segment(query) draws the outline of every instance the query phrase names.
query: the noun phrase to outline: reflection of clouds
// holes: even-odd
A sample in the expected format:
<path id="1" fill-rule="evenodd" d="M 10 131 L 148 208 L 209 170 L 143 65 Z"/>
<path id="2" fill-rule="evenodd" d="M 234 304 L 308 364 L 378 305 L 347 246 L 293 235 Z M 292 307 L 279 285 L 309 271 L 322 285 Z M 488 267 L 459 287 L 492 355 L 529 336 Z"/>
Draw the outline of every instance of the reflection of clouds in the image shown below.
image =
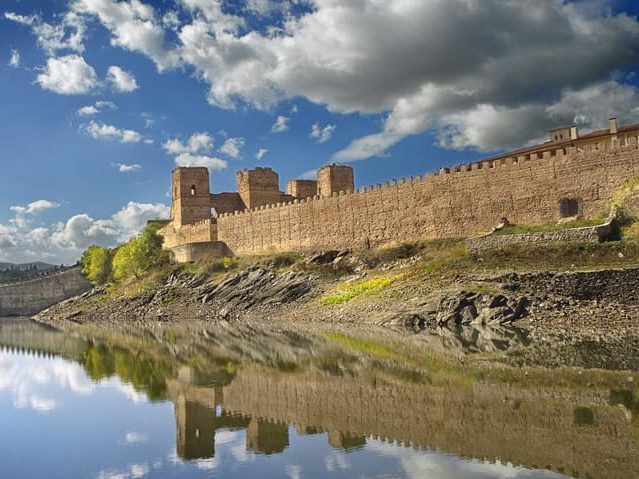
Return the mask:
<path id="1" fill-rule="evenodd" d="M 96 479 L 139 479 L 145 477 L 150 472 L 150 468 L 148 464 L 144 463 L 140 464 L 135 464 L 129 465 L 127 469 L 121 470 L 112 469 L 100 471 L 96 477 Z"/>
<path id="2" fill-rule="evenodd" d="M 338 469 L 343 470 L 350 469 L 351 465 L 347 459 L 344 453 L 334 452 L 324 457 L 324 463 L 325 469 L 329 472 L 331 472 Z"/>
<path id="3" fill-rule="evenodd" d="M 200 459 L 196 461 L 195 462 L 197 468 L 203 470 L 212 470 L 216 469 L 219 465 L 216 457 L 212 457 L 214 458 Z"/>
<path id="4" fill-rule="evenodd" d="M 51 386 L 55 385 L 63 389 L 68 389 L 78 394 L 89 395 L 95 387 L 80 366 L 58 358 L 44 360 L 35 356 L 0 352 L 0 392 L 6 391 L 12 394 L 14 408 L 30 408 L 39 412 L 49 412 L 59 408 L 62 404 L 59 399 L 51 397 Z"/>
<path id="5" fill-rule="evenodd" d="M 443 479 L 542 479 L 557 479 L 566 478 L 566 476 L 547 471 L 531 470 L 509 464 L 493 463 L 477 460 L 461 460 L 456 456 L 439 453 L 421 451 L 417 452 L 412 449 L 391 445 L 369 438 L 366 448 L 383 456 L 398 458 L 401 466 L 406 476 L 411 479 L 420 479 L 426 477 L 435 477 Z"/>
<path id="6" fill-rule="evenodd" d="M 244 431 L 218 430 L 215 435 L 215 443 L 218 445 L 233 443 L 235 443 L 239 441 L 243 441 L 244 437 Z"/>
<path id="7" fill-rule="evenodd" d="M 138 392 L 134 389 L 133 385 L 126 383 L 122 383 L 119 379 L 114 377 L 114 378 L 107 379 L 99 384 L 106 387 L 115 389 L 136 404 L 144 403 L 148 400 L 146 394 Z"/>
<path id="8" fill-rule="evenodd" d="M 136 432 L 127 432 L 125 436 L 125 443 L 130 444 L 142 444 L 147 442 L 149 437 L 145 434 Z"/>
<path id="9" fill-rule="evenodd" d="M 296 465 L 286 465 L 285 468 L 286 475 L 291 479 L 301 479 L 302 477 L 302 470 L 300 466 Z"/>
<path id="10" fill-rule="evenodd" d="M 60 396 L 63 391 L 70 391 L 78 395 L 89 396 L 93 394 L 97 386 L 118 391 L 123 395 L 136 404 L 147 402 L 147 396 L 134 390 L 132 385 L 123 383 L 116 377 L 105 379 L 96 384 L 86 373 L 80 365 L 61 358 L 44 358 L 33 355 L 0 351 L 0 393 L 6 391 L 12 395 L 13 404 L 15 408 L 29 408 L 39 412 L 49 412 L 60 408 L 63 402 Z"/>

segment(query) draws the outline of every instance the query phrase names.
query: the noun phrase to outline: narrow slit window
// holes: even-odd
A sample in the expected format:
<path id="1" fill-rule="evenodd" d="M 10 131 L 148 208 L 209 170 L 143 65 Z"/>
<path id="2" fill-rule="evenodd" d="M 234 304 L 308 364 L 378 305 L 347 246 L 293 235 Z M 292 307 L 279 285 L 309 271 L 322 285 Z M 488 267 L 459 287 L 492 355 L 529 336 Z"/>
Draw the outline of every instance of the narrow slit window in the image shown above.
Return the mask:
<path id="1" fill-rule="evenodd" d="M 196 194 L 196 187 L 195 185 L 191 185 L 190 192 L 191 196 L 195 196 Z"/>

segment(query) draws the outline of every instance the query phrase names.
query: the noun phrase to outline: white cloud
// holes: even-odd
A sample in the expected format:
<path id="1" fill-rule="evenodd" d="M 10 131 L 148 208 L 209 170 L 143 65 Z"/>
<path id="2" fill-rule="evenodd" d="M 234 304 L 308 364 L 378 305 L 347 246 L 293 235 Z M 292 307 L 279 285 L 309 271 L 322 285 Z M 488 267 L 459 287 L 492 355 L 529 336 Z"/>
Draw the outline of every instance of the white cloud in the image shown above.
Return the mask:
<path id="1" fill-rule="evenodd" d="M 83 58 L 77 55 L 67 55 L 67 56 L 56 58 L 49 58 L 46 65 L 43 70 L 37 77 L 37 81 L 43 89 L 49 90 L 59 94 L 71 95 L 78 94 L 88 94 L 100 84 L 94 68 L 87 64 Z"/>
<path id="2" fill-rule="evenodd" d="M 211 170 L 221 170 L 227 168 L 228 164 L 227 161 L 218 158 L 205 155 L 194 155 L 187 153 L 179 154 L 175 159 L 175 164 L 180 167 L 205 167 Z"/>
<path id="3" fill-rule="evenodd" d="M 117 91 L 122 92 L 133 92 L 139 88 L 136 78 L 130 73 L 124 70 L 117 66 L 110 66 L 107 73 L 107 79 L 114 87 Z"/>
<path id="4" fill-rule="evenodd" d="M 29 229 L 28 222 L 13 221 L 8 224 L 0 224 L 0 260 L 19 262 L 42 260 L 58 264 L 70 264 L 76 261 L 84 249 L 93 244 L 112 247 L 130 238 L 139 232 L 148 220 L 168 218 L 170 210 L 168 206 L 160 203 L 153 204 L 131 202 L 107 219 L 95 219 L 86 213 L 74 215 L 64 222 L 57 223 L 48 228 Z M 30 207 L 32 211 L 43 211 L 44 205 L 38 207 Z M 18 217 L 24 210 L 15 210 Z"/>
<path id="5" fill-rule="evenodd" d="M 317 140 L 318 143 L 323 143 L 330 140 L 336 128 L 336 124 L 328 124 L 322 127 L 317 123 L 313 124 L 311 129 L 310 138 Z"/>
<path id="6" fill-rule="evenodd" d="M 164 46 L 164 31 L 161 24 L 157 21 L 153 7 L 136 0 L 113 1 L 109 0 L 73 0 L 72 5 L 73 11 L 80 14 L 96 16 L 105 27 L 109 29 L 112 35 L 111 44 L 128 50 L 143 53 L 152 59 L 160 70 L 167 68 L 179 66 L 179 53 Z"/>
<path id="7" fill-rule="evenodd" d="M 135 171 L 141 169 L 141 165 L 137 164 L 136 164 L 117 163 L 116 165 L 120 173 L 127 173 Z"/>
<path id="8" fill-rule="evenodd" d="M 225 154 L 231 158 L 236 159 L 240 157 L 242 149 L 244 146 L 245 142 L 244 138 L 236 137 L 234 138 L 228 138 L 224 143 L 219 149 L 218 151 Z"/>
<path id="9" fill-rule="evenodd" d="M 11 206 L 9 209 L 15 213 L 15 217 L 9 221 L 19 228 L 26 228 L 30 221 L 29 217 L 35 216 L 47 210 L 58 208 L 61 204 L 48 200 L 38 200 L 26 205 L 21 205 Z M 0 229 L 0 239 L 2 236 L 2 232 Z"/>
<path id="10" fill-rule="evenodd" d="M 20 61 L 21 57 L 19 51 L 15 50 L 12 50 L 8 65 L 13 68 L 18 68 L 20 65 Z"/>
<path id="11" fill-rule="evenodd" d="M 75 113 L 79 116 L 92 116 L 107 108 L 114 110 L 118 108 L 113 102 L 107 101 L 98 101 L 91 105 L 87 105 L 78 109 Z"/>
<path id="12" fill-rule="evenodd" d="M 612 82 L 615 88 L 601 91 L 600 101 L 608 108 L 615 105 L 616 89 L 636 90 L 615 80 L 613 74 L 639 62 L 639 21 L 627 14 L 611 14 L 609 0 L 574 2 L 543 0 L 535 2 L 504 0 L 393 1 L 363 0 L 344 2 L 333 0 L 313 0 L 311 9 L 295 13 L 288 12 L 284 21 L 255 31 L 240 18 L 225 12 L 218 0 L 181 0 L 183 11 L 165 18 L 172 38 L 167 42 L 161 17 L 153 7 L 138 0 L 74 0 L 71 4 L 72 14 L 95 16 L 111 32 L 111 44 L 151 57 L 159 69 L 188 67 L 209 86 L 208 99 L 211 104 L 230 109 L 245 105 L 268 110 L 282 100 L 302 97 L 335 113 L 385 114 L 382 130 L 355 140 L 335 158 L 349 161 L 382 154 L 405 137 L 436 129 L 442 145 L 483 150 L 519 145 L 536 138 L 560 120 L 554 113 L 556 104 L 566 108 L 562 116 L 582 118 L 589 105 L 582 94 L 594 85 Z M 267 13 L 274 2 L 263 0 L 248 0 L 248 10 Z M 13 14 L 13 20 L 35 26 L 38 17 L 20 17 Z M 628 116 L 617 115 L 621 121 L 636 119 L 636 109 L 624 108 Z M 285 131 L 288 122 L 281 116 L 272 131 Z"/>
<path id="13" fill-rule="evenodd" d="M 43 21 L 39 15 L 22 15 L 11 12 L 5 12 L 4 16 L 7 19 L 30 27 L 40 47 L 50 55 L 54 55 L 58 50 L 71 50 L 80 53 L 84 51 L 83 41 L 86 28 L 85 23 L 82 17 L 73 11 L 69 11 L 62 17 L 57 25 L 53 25 Z"/>
<path id="14" fill-rule="evenodd" d="M 60 204 L 49 200 L 39 200 L 32 202 L 25 206 L 11 206 L 10 210 L 22 215 L 36 215 L 47 210 L 56 208 L 60 206 Z"/>
<path id="15" fill-rule="evenodd" d="M 275 133 L 286 132 L 289 128 L 289 124 L 290 118 L 288 117 L 283 116 L 279 115 L 276 119 L 275 123 L 271 126 L 271 131 Z"/>
<path id="16" fill-rule="evenodd" d="M 168 218 L 170 209 L 162 203 L 152 204 L 129 202 L 126 206 L 114 214 L 108 219 L 100 219 L 96 220 L 86 214 L 76 215 L 70 218 L 64 223 L 59 224 L 51 237 L 53 245 L 66 249 L 81 251 L 92 244 L 96 244 L 110 247 L 127 240 L 139 232 L 148 220 Z"/>
<path id="17" fill-rule="evenodd" d="M 142 135 L 139 133 L 133 130 L 120 129 L 115 126 L 93 121 L 92 121 L 87 124 L 81 126 L 80 129 L 85 132 L 93 138 L 97 140 L 106 140 L 117 141 L 121 143 L 136 143 L 142 141 Z"/>
<path id="18" fill-rule="evenodd" d="M 265 155 L 268 151 L 268 150 L 264 148 L 260 148 L 255 155 L 255 157 L 257 160 L 261 160 Z"/>
<path id="19" fill-rule="evenodd" d="M 209 134 L 205 132 L 198 132 L 191 135 L 186 144 L 182 143 L 179 139 L 173 139 L 169 140 L 162 145 L 166 152 L 171 154 L 178 155 L 187 153 L 192 154 L 208 152 L 212 150 L 214 142 L 214 138 Z"/>

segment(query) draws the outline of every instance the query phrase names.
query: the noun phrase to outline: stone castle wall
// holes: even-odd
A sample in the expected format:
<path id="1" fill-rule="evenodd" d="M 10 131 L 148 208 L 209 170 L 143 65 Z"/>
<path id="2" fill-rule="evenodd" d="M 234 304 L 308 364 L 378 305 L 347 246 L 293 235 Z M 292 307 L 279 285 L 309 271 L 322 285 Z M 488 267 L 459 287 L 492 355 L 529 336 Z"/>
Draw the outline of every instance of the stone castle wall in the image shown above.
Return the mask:
<path id="1" fill-rule="evenodd" d="M 194 243 L 200 243 L 216 241 L 217 237 L 217 225 L 212 219 L 206 219 L 192 224 L 182 225 L 179 229 L 175 229 L 172 222 L 162 229 L 162 234 L 164 238 L 163 247 L 169 249 L 182 245 Z"/>
<path id="2" fill-rule="evenodd" d="M 639 154 L 637 136 L 625 138 L 622 145 L 613 147 L 610 141 L 528 155 L 464 165 L 426 176 L 399 180 L 349 193 L 334 194 L 330 197 L 316 197 L 262 206 L 246 211 L 220 215 L 218 219 L 218 237 L 235 255 L 256 255 L 284 251 L 304 251 L 324 249 L 362 249 L 418 240 L 451 237 L 468 237 L 486 234 L 504 217 L 514 224 L 536 225 L 559 221 L 560 217 L 559 201 L 565 198 L 578 200 L 581 215 L 592 218 L 607 213 L 612 194 L 623 182 L 639 173 Z"/>

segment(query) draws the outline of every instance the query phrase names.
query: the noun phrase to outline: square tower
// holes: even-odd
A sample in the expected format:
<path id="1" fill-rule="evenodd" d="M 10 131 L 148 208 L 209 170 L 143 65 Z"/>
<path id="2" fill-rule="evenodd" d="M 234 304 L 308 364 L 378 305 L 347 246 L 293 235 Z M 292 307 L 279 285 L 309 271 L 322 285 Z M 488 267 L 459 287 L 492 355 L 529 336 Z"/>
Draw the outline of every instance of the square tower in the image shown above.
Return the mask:
<path id="1" fill-rule="evenodd" d="M 286 193 L 291 196 L 295 198 L 302 198 L 313 197 L 317 195 L 317 180 L 294 179 L 288 181 L 287 185 L 287 189 Z"/>
<path id="2" fill-rule="evenodd" d="M 208 169 L 203 167 L 181 167 L 173 170 L 172 175 L 172 208 L 171 213 L 174 224 L 178 226 L 195 223 L 199 221 L 211 218 L 211 200 Z"/>
<path id="3" fill-rule="evenodd" d="M 349 166 L 332 164 L 320 168 L 317 172 L 317 195 L 325 197 L 332 196 L 333 193 L 346 192 L 350 192 L 354 191 L 354 177 L 353 168 Z"/>
<path id="4" fill-rule="evenodd" d="M 245 169 L 236 173 L 237 190 L 246 208 L 251 209 L 258 206 L 273 204 L 282 201 L 282 194 L 279 189 L 279 177 L 277 173 L 270 168 L 258 167 L 254 169 Z"/>

